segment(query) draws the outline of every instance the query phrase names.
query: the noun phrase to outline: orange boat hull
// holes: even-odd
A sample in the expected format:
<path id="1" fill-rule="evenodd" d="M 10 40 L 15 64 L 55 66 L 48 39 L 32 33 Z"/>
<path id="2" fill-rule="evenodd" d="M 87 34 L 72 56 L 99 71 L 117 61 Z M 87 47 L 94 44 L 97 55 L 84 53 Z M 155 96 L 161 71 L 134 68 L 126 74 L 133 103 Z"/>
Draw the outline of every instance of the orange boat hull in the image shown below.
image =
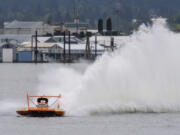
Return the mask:
<path id="1" fill-rule="evenodd" d="M 52 109 L 42 108 L 31 108 L 29 109 L 19 110 L 15 111 L 17 112 L 17 114 L 25 116 L 40 117 L 51 117 L 56 116 L 54 117 L 63 116 L 65 115 L 65 111 L 63 110 Z"/>

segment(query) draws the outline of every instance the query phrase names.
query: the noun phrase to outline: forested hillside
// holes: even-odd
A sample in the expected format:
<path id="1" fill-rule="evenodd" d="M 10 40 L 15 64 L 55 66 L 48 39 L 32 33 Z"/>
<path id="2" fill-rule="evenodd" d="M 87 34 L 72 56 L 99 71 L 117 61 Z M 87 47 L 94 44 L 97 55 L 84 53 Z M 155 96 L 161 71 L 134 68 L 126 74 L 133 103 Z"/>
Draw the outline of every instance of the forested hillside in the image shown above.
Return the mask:
<path id="1" fill-rule="evenodd" d="M 0 23 L 2 27 L 3 21 L 11 21 L 15 19 L 18 20 L 35 21 L 39 20 L 46 21 L 50 21 L 54 23 L 72 21 L 74 9 L 74 7 L 78 7 L 80 19 L 84 22 L 88 22 L 91 27 L 96 27 L 97 21 L 100 18 L 106 19 L 107 17 L 111 17 L 113 21 L 113 27 L 119 30 L 126 31 L 132 27 L 131 19 L 137 19 L 139 23 L 148 21 L 150 17 L 155 16 L 159 16 L 168 17 L 173 16 L 180 13 L 180 0 L 0 0 L 1 4 L 0 5 Z"/>

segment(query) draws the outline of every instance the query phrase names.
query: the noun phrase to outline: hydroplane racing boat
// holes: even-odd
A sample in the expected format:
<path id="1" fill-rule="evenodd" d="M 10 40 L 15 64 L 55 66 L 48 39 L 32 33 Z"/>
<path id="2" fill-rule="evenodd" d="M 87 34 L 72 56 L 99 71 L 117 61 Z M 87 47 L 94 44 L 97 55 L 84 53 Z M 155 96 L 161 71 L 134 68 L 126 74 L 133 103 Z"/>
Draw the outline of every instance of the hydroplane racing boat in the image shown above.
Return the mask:
<path id="1" fill-rule="evenodd" d="M 65 115 L 65 111 L 62 109 L 61 108 L 59 103 L 58 103 L 56 108 L 51 107 L 56 103 L 58 102 L 61 97 L 61 95 L 57 96 L 29 96 L 27 93 L 27 103 L 28 107 L 25 109 L 15 111 L 17 112 L 17 114 L 25 116 L 40 117 L 46 117 L 44 116 L 50 117 L 57 116 L 55 117 L 59 116 L 63 116 Z M 56 101 L 54 102 L 50 105 L 49 104 L 49 99 L 52 98 L 56 98 Z M 34 105 L 32 108 L 30 105 L 30 100 Z M 36 102 L 36 104 L 33 100 L 35 97 Z"/>

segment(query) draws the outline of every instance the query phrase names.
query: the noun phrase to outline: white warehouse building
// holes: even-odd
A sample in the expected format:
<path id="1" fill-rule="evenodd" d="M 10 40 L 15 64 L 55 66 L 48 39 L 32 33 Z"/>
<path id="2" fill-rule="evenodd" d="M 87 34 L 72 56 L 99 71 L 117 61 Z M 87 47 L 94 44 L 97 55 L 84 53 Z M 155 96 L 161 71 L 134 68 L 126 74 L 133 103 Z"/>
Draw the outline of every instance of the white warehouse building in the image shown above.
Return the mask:
<path id="1" fill-rule="evenodd" d="M 5 22 L 4 27 L 3 33 L 6 34 L 24 35 L 34 35 L 36 30 L 38 33 L 38 35 L 40 35 L 53 34 L 54 32 L 54 27 L 50 25 L 43 22 L 33 22 L 17 21 L 15 19 L 15 21 L 8 23 L 6 23 Z"/>

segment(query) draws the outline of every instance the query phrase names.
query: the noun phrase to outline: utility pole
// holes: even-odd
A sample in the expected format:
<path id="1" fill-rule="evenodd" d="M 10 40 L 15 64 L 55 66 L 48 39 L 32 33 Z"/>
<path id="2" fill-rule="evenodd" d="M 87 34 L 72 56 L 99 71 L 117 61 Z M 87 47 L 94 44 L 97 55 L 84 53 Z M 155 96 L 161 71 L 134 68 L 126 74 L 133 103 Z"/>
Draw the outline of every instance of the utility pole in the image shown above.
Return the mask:
<path id="1" fill-rule="evenodd" d="M 69 30 L 69 60 L 71 60 L 71 32 Z"/>
<path id="2" fill-rule="evenodd" d="M 97 35 L 95 35 L 95 59 L 97 56 Z"/>
<path id="3" fill-rule="evenodd" d="M 37 63 L 38 51 L 38 50 L 37 47 L 38 49 L 37 42 L 37 38 L 38 34 L 36 30 L 35 35 L 35 63 Z"/>
<path id="4" fill-rule="evenodd" d="M 75 7 L 74 10 L 74 22 L 76 26 L 76 32 L 78 35 L 79 31 L 79 20 L 78 11 L 78 7 Z"/>
<path id="5" fill-rule="evenodd" d="M 86 47 L 86 58 L 89 59 L 90 57 L 90 52 L 91 54 L 90 50 L 91 52 L 90 47 L 90 43 L 89 36 L 87 36 Z"/>
<path id="6" fill-rule="evenodd" d="M 33 53 L 33 34 L 31 37 L 31 50 Z"/>
<path id="7" fill-rule="evenodd" d="M 66 32 L 64 30 L 64 50 L 63 51 L 64 61 L 65 63 L 66 57 Z"/>
<path id="8" fill-rule="evenodd" d="M 114 37 L 111 37 L 111 48 L 113 52 L 114 50 Z"/>

